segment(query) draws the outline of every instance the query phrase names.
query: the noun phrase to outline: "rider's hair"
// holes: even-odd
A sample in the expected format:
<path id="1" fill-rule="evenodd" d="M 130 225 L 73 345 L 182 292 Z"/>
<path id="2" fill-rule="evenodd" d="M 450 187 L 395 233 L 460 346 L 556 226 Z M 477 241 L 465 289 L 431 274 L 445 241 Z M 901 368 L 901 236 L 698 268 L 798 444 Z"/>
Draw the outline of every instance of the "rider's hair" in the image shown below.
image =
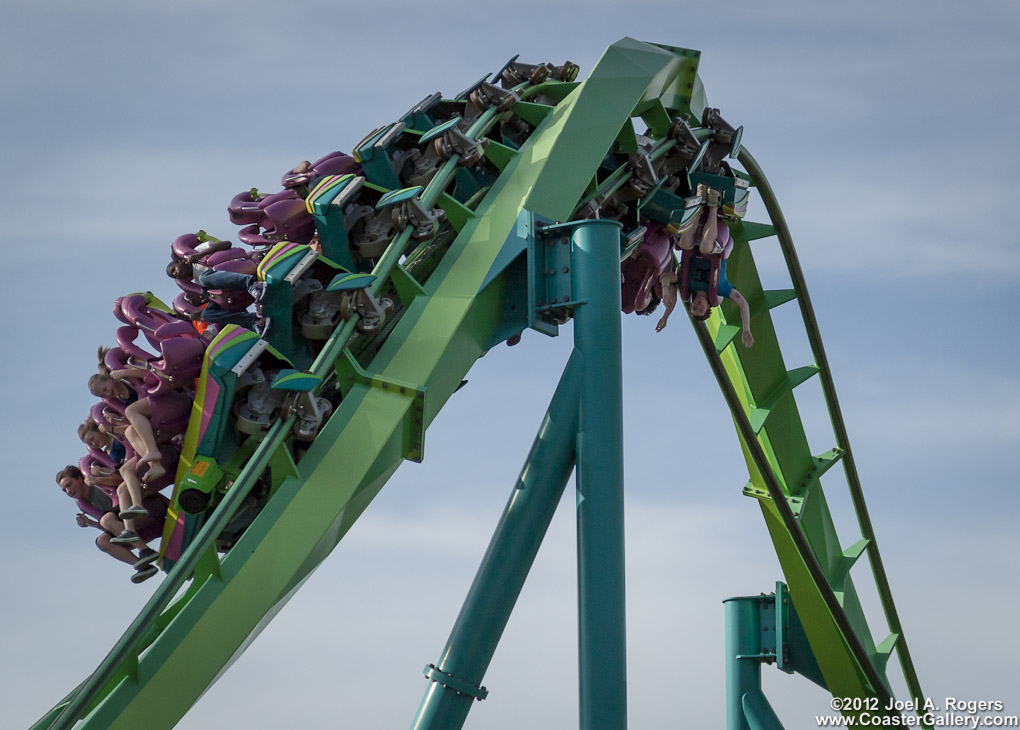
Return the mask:
<path id="1" fill-rule="evenodd" d="M 62 479 L 66 477 L 69 477 L 73 479 L 83 479 L 84 475 L 78 467 L 73 465 L 67 465 L 56 474 L 56 482 L 59 484 Z"/>
<path id="2" fill-rule="evenodd" d="M 172 278 L 179 279 L 189 279 L 193 278 L 193 265 L 185 261 L 175 260 L 169 263 L 166 268 L 166 274 Z"/>
<path id="3" fill-rule="evenodd" d="M 696 321 L 706 321 L 711 315 L 712 308 L 706 292 L 699 291 L 692 294 L 690 304 L 691 316 Z M 704 313 L 699 315 L 693 312 L 695 302 L 702 298 L 703 298 L 706 304 L 706 307 Z M 704 297 L 699 297 L 698 294 L 704 294 Z"/>
<path id="4" fill-rule="evenodd" d="M 110 350 L 110 348 L 103 346 L 99 346 L 97 355 L 98 359 L 98 363 L 97 368 L 98 374 L 105 375 L 110 375 L 111 371 L 105 360 L 106 355 Z"/>
<path id="5" fill-rule="evenodd" d="M 98 392 L 99 387 L 105 383 L 113 381 L 113 379 L 108 370 L 107 372 L 96 373 L 90 376 L 87 383 L 90 393 L 98 397 L 101 397 Z"/>
<path id="6" fill-rule="evenodd" d="M 87 419 L 78 427 L 77 432 L 80 440 L 85 441 L 85 437 L 90 433 L 101 433 L 99 426 L 99 424 L 90 417 Z"/>

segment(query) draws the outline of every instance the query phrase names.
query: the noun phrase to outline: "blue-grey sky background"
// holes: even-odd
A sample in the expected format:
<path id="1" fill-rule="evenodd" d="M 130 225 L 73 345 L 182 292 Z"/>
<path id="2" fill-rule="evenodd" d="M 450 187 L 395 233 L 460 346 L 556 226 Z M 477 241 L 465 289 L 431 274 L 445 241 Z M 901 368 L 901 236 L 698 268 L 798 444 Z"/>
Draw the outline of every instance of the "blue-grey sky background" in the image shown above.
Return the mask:
<path id="1" fill-rule="evenodd" d="M 1010 2 L 706 3 L 526 2 L 222 2 L 128 3 L 7 0 L 0 9 L 0 200 L 3 423 L 8 519 L 0 538 L 0 727 L 28 727 L 95 667 L 157 586 L 129 584 L 129 569 L 98 553 L 52 476 L 83 453 L 74 431 L 92 401 L 85 388 L 97 344 L 113 342 L 112 300 L 140 288 L 171 298 L 175 290 L 162 271 L 175 236 L 201 228 L 224 238 L 235 235 L 224 210 L 233 194 L 253 186 L 273 191 L 292 165 L 351 145 L 435 90 L 453 94 L 518 53 L 524 61 L 575 61 L 587 76 L 605 47 L 624 36 L 702 50 L 701 74 L 711 104 L 745 129 L 744 142 L 763 166 L 784 208 L 806 273 L 890 579 L 923 686 L 931 698 L 1000 699 L 1018 715 L 1020 508 L 1015 482 L 1020 444 L 1016 306 L 1020 261 L 1013 210 L 1017 196 L 1020 5 Z M 205 695 L 178 727 L 397 727 L 409 725 L 426 685 L 420 668 L 437 659 L 570 349 L 569 327 L 555 340 L 530 332 L 518 348 L 498 347 L 481 360 L 427 434 L 425 464 L 405 464 L 341 545 L 226 676 Z M 723 725 L 723 597 L 770 591 L 781 574 L 757 506 L 739 493 L 747 477 L 735 433 L 689 326 L 680 316 L 656 336 L 653 318 L 624 320 L 630 713 L 632 727 Z M 491 695 L 472 709 L 467 728 L 576 727 L 576 618 L 572 498 L 559 513 L 485 679 Z M 787 727 L 809 727 L 828 707 L 826 695 L 806 681 L 767 669 L 765 689 Z M 817 452 L 832 447 L 819 392 L 797 392 Z M 810 361 L 793 308 L 776 314 L 792 368 Z M 841 482 L 826 481 L 845 545 L 858 540 Z M 759 259 L 767 285 L 784 285 L 779 255 L 765 245 Z"/>

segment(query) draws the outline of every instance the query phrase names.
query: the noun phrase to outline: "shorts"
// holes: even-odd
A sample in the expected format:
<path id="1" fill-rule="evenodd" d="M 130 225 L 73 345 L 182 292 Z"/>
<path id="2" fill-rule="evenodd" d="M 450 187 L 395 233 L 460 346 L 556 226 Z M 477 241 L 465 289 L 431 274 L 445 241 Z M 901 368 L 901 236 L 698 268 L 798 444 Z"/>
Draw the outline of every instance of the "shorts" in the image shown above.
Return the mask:
<path id="1" fill-rule="evenodd" d="M 143 505 L 149 512 L 148 517 L 134 520 L 135 531 L 144 542 L 149 542 L 154 539 L 158 538 L 162 535 L 167 513 L 168 499 L 160 494 L 144 495 Z"/>

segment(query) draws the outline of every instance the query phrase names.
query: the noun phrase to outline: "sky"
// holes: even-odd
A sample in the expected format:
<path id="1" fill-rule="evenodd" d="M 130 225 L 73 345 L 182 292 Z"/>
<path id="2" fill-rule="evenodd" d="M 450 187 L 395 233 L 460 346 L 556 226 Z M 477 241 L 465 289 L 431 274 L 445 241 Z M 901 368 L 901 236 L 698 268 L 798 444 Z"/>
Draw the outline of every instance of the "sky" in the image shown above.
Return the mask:
<path id="1" fill-rule="evenodd" d="M 605 48 L 623 36 L 702 50 L 701 76 L 711 104 L 737 125 L 778 195 L 801 258 L 890 582 L 923 688 L 929 697 L 1003 701 L 1006 714 L 1020 714 L 1018 605 L 1020 402 L 1015 301 L 1020 288 L 1020 248 L 1009 212 L 1017 196 L 1020 7 L 1011 2 L 669 3 L 652 0 L 630 9 L 611 2 L 430 3 L 222 2 L 7 2 L 0 9 L 0 221 L 3 255 L 0 385 L 7 415 L 0 427 L 11 517 L 0 537 L 0 727 L 27 727 L 94 669 L 150 596 L 159 579 L 135 587 L 127 569 L 94 549 L 95 532 L 74 526 L 75 507 L 57 488 L 52 475 L 83 453 L 74 431 L 92 400 L 85 387 L 97 344 L 114 342 L 113 299 L 141 288 L 171 298 L 175 289 L 162 272 L 174 237 L 200 228 L 229 239 L 226 202 L 251 186 L 270 190 L 293 164 L 350 146 L 436 90 L 452 95 L 516 54 L 528 62 L 572 60 L 586 77 Z M 557 339 L 530 332 L 516 348 L 497 347 L 478 363 L 427 433 L 425 463 L 403 465 L 342 543 L 244 655 L 179 724 L 178 728 L 316 726 L 361 728 L 409 726 L 426 685 L 420 668 L 437 660 L 571 347 L 569 326 Z M 659 335 L 651 318 L 626 317 L 624 365 L 629 708 L 631 727 L 723 724 L 723 598 L 772 591 L 781 573 L 757 505 L 739 493 L 747 478 L 733 426 L 689 325 L 678 317 Z M 467 728 L 569 727 L 577 724 L 574 524 L 568 491 L 484 680 L 490 697 L 470 711 Z M 828 708 L 827 695 L 804 679 L 765 668 L 764 689 L 787 727 L 807 727 Z M 820 394 L 804 386 L 797 394 L 812 446 L 818 454 L 832 446 Z M 811 362 L 794 308 L 774 313 L 790 368 Z M 843 482 L 824 481 L 844 545 L 858 540 Z M 769 288 L 786 283 L 777 247 L 754 252 Z M 863 563 L 853 573 L 859 586 L 870 582 Z M 871 611 L 874 633 L 885 636 L 881 616 Z"/>

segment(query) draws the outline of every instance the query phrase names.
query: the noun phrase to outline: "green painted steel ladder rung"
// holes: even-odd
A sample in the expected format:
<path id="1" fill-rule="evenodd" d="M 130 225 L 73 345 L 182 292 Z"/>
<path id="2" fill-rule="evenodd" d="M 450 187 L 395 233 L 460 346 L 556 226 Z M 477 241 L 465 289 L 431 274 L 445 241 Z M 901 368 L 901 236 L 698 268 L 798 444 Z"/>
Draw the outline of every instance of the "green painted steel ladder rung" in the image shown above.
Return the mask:
<path id="1" fill-rule="evenodd" d="M 741 327 L 736 325 L 721 323 L 713 342 L 717 354 L 721 354 L 735 339 L 737 335 L 741 332 Z"/>
<path id="2" fill-rule="evenodd" d="M 752 319 L 765 311 L 769 311 L 778 307 L 797 298 L 798 294 L 795 289 L 781 289 L 777 290 L 768 290 L 764 291 L 761 298 L 750 306 L 751 314 Z"/>
<path id="3" fill-rule="evenodd" d="M 802 478 L 797 489 L 790 495 L 786 495 L 787 502 L 794 511 L 795 516 L 799 516 L 799 511 L 810 488 L 814 484 L 842 457 L 842 453 L 837 447 L 820 455 L 813 457 L 813 465 Z M 745 485 L 742 490 L 745 495 L 761 499 L 772 499 L 766 490 L 755 487 L 750 479 Z"/>
<path id="4" fill-rule="evenodd" d="M 446 217 L 453 229 L 458 233 L 462 230 L 469 220 L 473 218 L 475 214 L 472 210 L 444 191 L 440 195 L 437 201 L 438 206 L 446 213 Z"/>
<path id="5" fill-rule="evenodd" d="M 754 486 L 752 481 L 748 480 L 742 489 L 742 493 L 746 496 L 766 501 L 771 501 L 772 497 L 767 490 Z M 794 516 L 799 516 L 799 510 L 803 503 L 804 498 L 800 496 L 794 496 L 784 495 L 786 501 L 793 512 Z"/>
<path id="6" fill-rule="evenodd" d="M 808 380 L 819 372 L 819 368 L 815 364 L 788 371 L 785 378 L 770 392 L 761 400 L 760 404 L 751 408 L 748 418 L 755 433 L 760 433 L 773 409 L 782 397 L 791 393 L 793 389 Z"/>
<path id="7" fill-rule="evenodd" d="M 769 311 L 797 298 L 798 294 L 795 289 L 765 290 L 761 297 L 749 306 L 752 320 L 764 312 Z M 741 331 L 741 327 L 734 324 L 722 322 L 719 326 L 714 342 L 716 352 L 720 354 L 733 342 Z"/>
<path id="8" fill-rule="evenodd" d="M 761 297 L 754 302 L 749 304 L 750 314 L 752 320 L 764 312 L 769 311 L 797 298 L 798 294 L 795 289 L 765 290 Z M 741 331 L 741 327 L 722 321 L 720 325 L 714 341 L 716 352 L 720 354 L 733 342 Z"/>
<path id="9" fill-rule="evenodd" d="M 773 236 L 777 233 L 774 225 L 747 221 L 741 221 L 737 223 L 729 223 L 731 231 L 735 233 L 741 238 L 749 242 Z"/>
<path id="10" fill-rule="evenodd" d="M 789 482 L 793 493 L 804 496 L 824 474 L 843 458 L 845 452 L 837 447 L 818 456 L 813 457 L 812 464 L 799 480 Z"/>
<path id="11" fill-rule="evenodd" d="M 517 151 L 513 148 L 487 138 L 483 153 L 486 159 L 493 163 L 501 173 L 517 155 Z"/>
<path id="12" fill-rule="evenodd" d="M 522 101 L 518 101 L 512 108 L 512 112 L 526 122 L 534 126 L 539 126 L 552 111 L 556 107 L 548 105 L 534 102 Z"/>
<path id="13" fill-rule="evenodd" d="M 884 672 L 893 651 L 897 649 L 899 645 L 901 637 L 901 633 L 892 632 L 876 647 L 876 651 L 871 660 Z"/>
<path id="14" fill-rule="evenodd" d="M 843 551 L 842 555 L 833 573 L 828 579 L 842 606 L 846 581 L 852 568 L 872 543 L 869 539 L 863 538 L 856 543 Z"/>

